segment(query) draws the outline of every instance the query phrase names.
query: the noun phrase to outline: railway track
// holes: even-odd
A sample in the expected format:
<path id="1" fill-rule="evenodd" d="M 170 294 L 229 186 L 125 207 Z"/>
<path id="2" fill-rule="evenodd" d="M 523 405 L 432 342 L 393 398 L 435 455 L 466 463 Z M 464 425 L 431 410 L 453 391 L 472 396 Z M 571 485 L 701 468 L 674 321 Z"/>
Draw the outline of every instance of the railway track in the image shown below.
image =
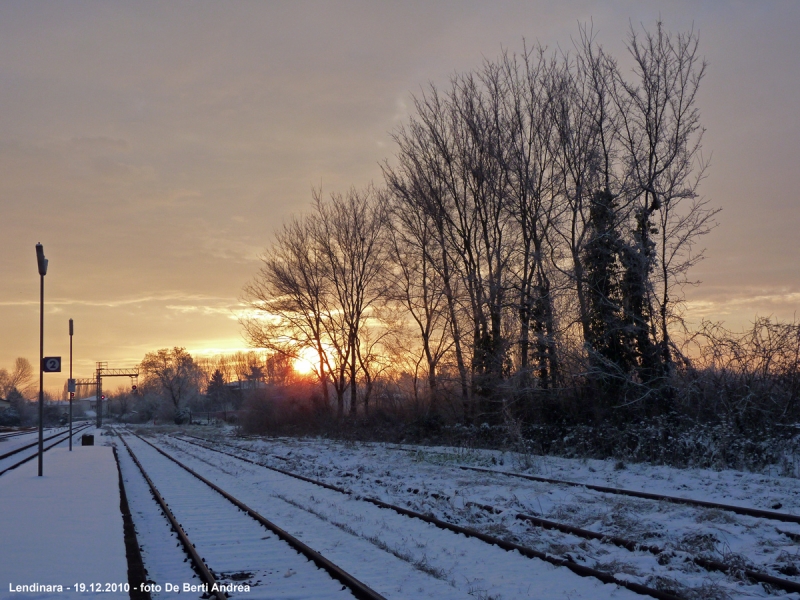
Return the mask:
<path id="1" fill-rule="evenodd" d="M 800 515 L 791 514 L 726 504 L 652 493 L 570 481 L 553 479 L 511 472 L 459 465 L 459 469 L 517 478 L 544 483 L 586 488 L 594 491 L 658 501 L 694 506 L 703 508 L 721 510 L 747 516 L 800 524 Z"/>
<path id="2" fill-rule="evenodd" d="M 574 487 L 581 487 L 598 492 L 691 506 L 708 509 L 714 509 L 757 518 L 800 524 L 800 515 L 779 512 L 727 504 L 645 492 L 578 482 L 548 478 L 478 467 L 472 467 L 461 465 L 451 467 L 456 469 L 483 473 L 503 477 L 518 478 L 541 483 Z M 214 440 L 213 444 L 217 443 L 240 450 L 253 451 L 231 444 Z M 271 456 L 283 461 L 288 461 L 287 457 L 272 453 Z M 415 450 L 397 447 L 387 447 L 390 449 L 411 452 Z M 184 436 L 209 442 L 207 439 L 183 434 Z"/>
<path id="3" fill-rule="evenodd" d="M 657 556 L 667 553 L 667 549 L 654 545 L 649 545 L 626 538 L 596 532 L 562 523 L 523 513 L 515 513 L 514 518 L 544 529 L 555 530 L 587 540 L 595 540 L 617 546 L 633 552 L 642 550 Z M 795 581 L 778 577 L 738 564 L 727 563 L 698 556 L 691 556 L 693 563 L 709 571 L 718 571 L 737 576 L 743 576 L 755 582 L 792 593 L 800 593 L 800 583 Z M 192 444 L 279 472 L 292 477 L 350 495 L 357 495 L 355 492 L 323 482 L 286 470 L 262 464 L 240 456 L 183 438 L 184 442 Z M 774 519 L 776 514 L 780 516 L 777 520 L 789 522 L 794 515 L 753 510 L 739 513 L 752 517 Z M 420 518 L 419 514 L 412 511 L 361 496 L 363 500 Z M 492 514 L 499 514 L 505 511 L 491 505 L 467 501 L 467 505 Z M 719 509 L 728 505 L 699 501 L 679 503 L 693 505 L 703 508 L 714 508 Z M 638 497 L 644 497 L 650 500 L 665 500 L 661 496 L 652 494 L 629 494 Z M 785 535 L 796 541 L 800 540 L 799 535 L 777 529 L 778 533 Z M 253 452 L 232 444 L 216 441 L 212 443 L 222 444 L 240 451 Z M 534 477 L 533 480 L 551 483 L 560 481 Z M 283 461 L 288 461 L 288 457 L 272 454 L 270 455 Z M 608 491 L 601 486 L 589 486 L 598 491 Z M 210 444 L 207 439 L 184 435 Z M 487 469 L 469 469 L 483 472 L 496 473 Z M 451 499 L 437 494 L 432 495 L 437 499 Z M 743 507 L 733 507 L 739 509 Z"/>
<path id="4" fill-rule="evenodd" d="M 38 441 L 6 453 L 0 456 L 0 476 L 9 471 L 13 470 L 31 460 L 37 458 L 38 454 Z M 73 431 L 72 436 L 70 436 L 69 431 L 61 432 L 44 439 L 43 441 L 49 441 L 57 438 L 61 438 L 42 449 L 46 451 L 66 441 L 71 437 L 75 437 L 80 432 L 91 426 L 87 424 Z M 37 447 L 36 451 L 24 458 L 12 464 L 5 464 L 5 460 L 33 447 Z"/>
<path id="5" fill-rule="evenodd" d="M 559 567 L 565 567 L 577 575 L 597 579 L 604 583 L 617 585 L 640 595 L 644 595 L 663 600 L 677 600 L 682 598 L 675 594 L 618 578 L 607 572 L 582 565 L 570 560 L 561 558 L 469 528 L 458 525 L 403 507 L 384 502 L 375 498 L 359 495 L 350 490 L 311 478 L 286 470 L 262 464 L 240 456 L 188 440 L 183 441 L 288 476 L 374 505 L 380 508 L 392 511 L 400 515 L 423 521 L 440 529 L 467 536 L 511 552 L 516 552 L 530 559 L 537 559 Z"/>
<path id="6" fill-rule="evenodd" d="M 38 428 L 32 427 L 22 429 L 18 430 L 6 431 L 0 432 L 0 440 L 2 440 L 22 435 L 28 434 L 34 432 Z"/>
<path id="7" fill-rule="evenodd" d="M 770 519 L 787 523 L 800 523 L 800 515 L 796 515 L 774 511 L 709 501 L 639 491 L 568 480 L 543 477 L 480 467 L 471 467 L 464 465 L 456 465 L 452 467 L 464 471 L 472 471 L 505 477 L 511 477 L 544 483 L 574 487 L 581 487 L 598 492 L 648 500 L 653 500 L 726 511 L 742 515 L 764 519 Z M 418 452 L 414 449 L 391 446 L 386 446 L 387 449 L 403 452 Z"/>
<path id="8" fill-rule="evenodd" d="M 38 436 L 37 439 L 33 442 L 24 446 L 19 447 L 15 449 L 0 455 L 0 461 L 32 447 L 38 446 Z M 43 437 L 43 442 L 46 442 L 56 437 L 69 434 L 69 431 L 62 431 L 44 438 Z M 73 432 L 73 438 L 75 433 Z"/>
<path id="9" fill-rule="evenodd" d="M 468 471 L 473 471 L 497 476 L 518 478 L 536 482 L 573 487 L 579 487 L 598 492 L 691 506 L 701 508 L 719 510 L 752 517 L 800 524 L 800 515 L 767 510 L 669 495 L 652 493 L 572 481 L 549 478 L 498 470 L 460 465 L 455 465 L 450 468 Z M 417 452 L 413 449 L 398 447 L 386 446 L 387 449 L 408 452 Z M 800 534 L 780 532 L 795 540 L 800 539 Z M 275 454 L 271 455 L 276 458 L 285 462 L 288 458 Z M 235 445 L 219 442 L 233 448 L 250 451 Z M 197 439 L 207 440 L 193 436 L 188 436 Z"/>
<path id="10" fill-rule="evenodd" d="M 220 600 L 224 600 L 226 588 L 241 586 L 237 581 L 252 579 L 255 573 L 268 580 L 264 585 L 269 588 L 269 594 L 279 594 L 302 589 L 304 598 L 356 598 L 360 600 L 386 600 L 381 595 L 226 491 L 174 458 L 152 446 L 155 451 L 172 463 L 169 468 L 159 467 L 162 479 L 159 484 L 166 489 L 161 492 L 123 435 L 119 437 L 142 475 L 205 586 L 204 590 Z M 223 524 L 231 544 L 215 542 L 202 534 L 207 531 L 212 520 Z M 281 581 L 295 575 L 299 576 L 287 584 Z M 151 451 L 148 460 L 152 465 L 154 458 Z M 257 588 L 259 582 L 255 580 L 253 588 Z M 270 533 L 265 538 L 264 528 Z M 226 584 L 224 573 L 229 573 Z M 217 565 L 215 572 L 210 565 Z M 253 597 L 252 590 L 246 597 Z M 242 552 L 242 544 L 248 547 Z"/>
<path id="11" fill-rule="evenodd" d="M 461 465 L 454 465 L 452 468 L 468 471 L 480 472 L 497 476 L 517 478 L 543 483 L 576 487 L 581 487 L 599 492 L 673 503 L 726 511 L 743 515 L 800 524 L 800 515 L 779 512 L 688 498 L 639 491 L 566 480 L 561 480 L 499 470 Z M 392 446 L 385 446 L 387 449 L 411 453 L 418 452 L 414 449 Z"/>

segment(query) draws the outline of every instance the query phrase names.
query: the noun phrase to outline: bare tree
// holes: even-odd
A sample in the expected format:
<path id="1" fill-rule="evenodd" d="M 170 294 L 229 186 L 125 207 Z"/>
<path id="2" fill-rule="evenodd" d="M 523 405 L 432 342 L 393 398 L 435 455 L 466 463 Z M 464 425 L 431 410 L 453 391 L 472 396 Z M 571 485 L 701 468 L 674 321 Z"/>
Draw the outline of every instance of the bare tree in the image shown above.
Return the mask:
<path id="1" fill-rule="evenodd" d="M 407 204 L 396 195 L 392 194 L 392 211 L 391 215 L 393 226 L 389 228 L 389 241 L 392 269 L 387 270 L 388 283 L 387 288 L 390 299 L 401 304 L 405 308 L 419 332 L 421 357 L 426 363 L 428 388 L 432 403 L 436 404 L 438 390 L 437 369 L 440 362 L 452 345 L 452 341 L 441 267 L 433 253 L 436 248 L 436 234 L 431 218 L 425 211 L 409 210 Z"/>
<path id="2" fill-rule="evenodd" d="M 462 335 L 461 315 L 462 311 L 461 293 L 455 265 L 458 258 L 455 250 L 449 242 L 452 237 L 451 201 L 448 186 L 444 180 L 446 174 L 451 171 L 450 164 L 454 161 L 451 145 L 446 103 L 433 85 L 428 94 L 414 100 L 417 116 L 412 116 L 407 126 L 402 126 L 392 135 L 398 146 L 396 167 L 384 166 L 384 174 L 388 187 L 396 196 L 402 213 L 420 213 L 426 215 L 432 232 L 429 255 L 433 258 L 429 264 L 435 267 L 441 278 L 442 291 L 446 300 L 447 314 L 459 378 L 462 413 L 466 419 L 471 413 L 471 379 L 465 357 L 465 341 Z"/>
<path id="3" fill-rule="evenodd" d="M 449 185 L 454 199 L 455 215 L 452 241 L 459 250 L 461 274 L 470 299 L 473 334 L 473 385 L 482 400 L 482 411 L 488 415 L 499 414 L 498 399 L 494 397 L 499 383 L 509 373 L 509 346 L 503 325 L 503 313 L 508 300 L 508 269 L 516 232 L 509 214 L 508 198 L 509 174 L 502 166 L 502 157 L 508 144 L 503 102 L 506 91 L 501 69 L 488 61 L 477 76 L 466 75 L 454 80 L 450 101 L 455 143 L 456 160 Z"/>
<path id="4" fill-rule="evenodd" d="M 319 358 L 314 370 L 319 382 L 326 406 L 329 402 L 328 383 L 331 375 L 336 375 L 327 345 L 338 347 L 336 335 L 332 336 L 334 315 L 330 302 L 331 286 L 328 274 L 328 262 L 318 238 L 316 216 L 290 220 L 276 236 L 275 241 L 262 258 L 262 266 L 255 278 L 244 288 L 245 300 L 250 312 L 240 320 L 248 340 L 255 347 L 266 348 L 290 358 L 297 358 L 304 348 L 311 348 Z M 338 377 L 334 383 L 338 393 L 343 384 Z"/>
<path id="5" fill-rule="evenodd" d="M 251 345 L 269 349 L 290 358 L 297 358 L 304 349 L 312 349 L 319 357 L 314 368 L 327 405 L 329 400 L 328 383 L 332 385 L 336 394 L 338 417 L 343 415 L 346 389 L 350 388 L 350 413 L 355 414 L 357 408 L 358 374 L 362 369 L 369 381 L 367 350 L 360 353 L 361 332 L 372 308 L 384 294 L 382 271 L 385 266 L 385 222 L 386 208 L 377 191 L 371 187 L 363 191 L 352 189 L 346 194 L 333 194 L 326 201 L 318 190 L 314 192 L 314 212 L 300 219 L 294 219 L 279 232 L 274 243 L 264 255 L 262 268 L 252 282 L 245 287 L 245 299 L 251 312 L 240 320 Z"/>
<path id="6" fill-rule="evenodd" d="M 12 390 L 17 389 L 22 395 L 27 397 L 31 395 L 34 378 L 33 369 L 28 359 L 19 356 L 15 361 L 14 368 L 10 373 L 5 369 L 0 369 L 0 398 L 6 398 Z"/>
<path id="7" fill-rule="evenodd" d="M 596 272 L 595 265 L 588 268 L 595 271 L 590 278 L 586 265 L 587 247 L 593 235 L 602 235 L 591 222 L 597 203 L 614 204 L 613 214 L 608 217 L 608 225 L 616 231 L 624 220 L 624 205 L 618 198 L 623 187 L 617 159 L 619 149 L 618 116 L 613 99 L 606 84 L 616 73 L 616 65 L 595 43 L 590 31 L 582 29 L 574 57 L 564 54 L 553 77 L 551 111 L 556 133 L 553 139 L 560 199 L 553 220 L 554 227 L 548 229 L 548 240 L 554 256 L 553 264 L 572 281 L 578 310 L 577 318 L 587 347 L 591 352 L 594 339 L 598 337 L 596 314 L 609 300 L 598 283 L 606 281 L 611 275 Z M 605 264 L 612 265 L 616 259 L 610 256 Z"/>
<path id="8" fill-rule="evenodd" d="M 355 415 L 360 398 L 367 412 L 375 384 L 388 364 L 382 355 L 401 346 L 412 364 L 415 395 L 420 371 L 426 373 L 429 396 L 436 403 L 446 374 L 458 380 L 463 419 L 501 418 L 510 397 L 533 397 L 533 389 L 551 390 L 568 382 L 602 382 L 606 398 L 637 402 L 665 387 L 673 361 L 670 327 L 676 321 L 681 288 L 702 253 L 695 252 L 696 241 L 714 225 L 714 212 L 697 193 L 707 166 L 701 155 L 702 130 L 695 99 L 705 70 L 694 31 L 670 36 L 658 22 L 655 32 L 631 33 L 627 43 L 634 69 L 623 74 L 616 60 L 597 43 L 591 28 L 581 27 L 572 52 L 548 52 L 539 46 L 486 62 L 477 70 L 453 75 L 447 87 L 429 86 L 414 99 L 414 115 L 392 134 L 397 144 L 396 160 L 383 166 L 387 195 L 370 187 L 324 198 L 315 190 L 312 213 L 287 223 L 264 256 L 262 269 L 244 293 L 251 313 L 241 320 L 251 344 L 281 356 L 284 364 L 312 348 L 319 358 L 316 373 L 326 399 L 332 386 L 341 418 L 349 389 L 349 412 Z M 419 344 L 413 348 L 397 331 L 413 328 Z M 380 316 L 390 308 L 405 312 L 399 319 Z"/>
<path id="9" fill-rule="evenodd" d="M 641 271 L 657 271 L 655 282 L 659 288 L 647 301 L 657 304 L 658 320 L 651 319 L 651 336 L 659 342 L 662 363 L 669 371 L 672 365 L 670 325 L 676 315 L 673 306 L 680 301 L 679 289 L 687 281 L 687 271 L 702 258 L 702 252 L 692 253 L 698 237 L 708 232 L 714 225 L 715 210 L 709 207 L 707 201 L 698 196 L 698 188 L 708 166 L 701 153 L 703 132 L 697 103 L 697 93 L 707 65 L 698 53 L 699 39 L 695 30 L 674 35 L 666 32 L 659 20 L 655 32 L 645 31 L 642 37 L 631 27 L 627 48 L 633 60 L 634 81 L 630 82 L 618 74 L 615 80 L 617 101 L 623 125 L 623 136 L 632 179 L 635 183 L 636 221 L 634 240 Z M 641 273 L 640 279 L 649 278 L 649 273 Z"/>
<path id="10" fill-rule="evenodd" d="M 385 228 L 387 211 L 382 195 L 371 186 L 362 191 L 352 188 L 345 194 L 331 194 L 330 199 L 324 202 L 320 192 L 315 192 L 314 203 L 318 226 L 314 229 L 315 243 L 320 249 L 322 259 L 326 265 L 325 274 L 329 278 L 331 302 L 337 309 L 329 314 L 334 317 L 325 322 L 329 339 L 336 343 L 336 347 L 345 351 L 338 366 L 342 380 L 345 368 L 349 366 L 350 414 L 355 416 L 357 408 L 357 376 L 359 369 L 358 355 L 361 331 L 370 310 L 384 295 L 384 279 L 381 275 L 385 265 L 386 253 Z"/>
<path id="11" fill-rule="evenodd" d="M 183 348 L 176 347 L 172 349 L 163 349 L 146 354 L 140 366 L 144 379 L 144 387 L 159 393 L 169 400 L 173 406 L 176 422 L 182 422 L 182 410 L 188 401 L 194 398 L 198 393 L 202 374 L 195 364 L 191 355 Z"/>
<path id="12" fill-rule="evenodd" d="M 513 283 L 517 296 L 516 307 L 519 324 L 518 344 L 519 368 L 525 380 L 530 369 L 531 334 L 534 338 L 536 367 L 540 384 L 545 390 L 557 376 L 558 368 L 555 346 L 556 331 L 553 296 L 551 254 L 548 249 L 547 242 L 557 201 L 557 176 L 554 152 L 555 123 L 552 117 L 553 79 L 557 66 L 554 57 L 548 57 L 541 45 L 529 50 L 525 48 L 521 56 L 504 54 L 500 63 L 504 86 L 503 105 L 506 134 L 505 151 L 498 156 L 502 166 L 508 172 L 510 201 L 508 209 L 516 222 L 519 232 L 514 250 L 513 267 Z"/>

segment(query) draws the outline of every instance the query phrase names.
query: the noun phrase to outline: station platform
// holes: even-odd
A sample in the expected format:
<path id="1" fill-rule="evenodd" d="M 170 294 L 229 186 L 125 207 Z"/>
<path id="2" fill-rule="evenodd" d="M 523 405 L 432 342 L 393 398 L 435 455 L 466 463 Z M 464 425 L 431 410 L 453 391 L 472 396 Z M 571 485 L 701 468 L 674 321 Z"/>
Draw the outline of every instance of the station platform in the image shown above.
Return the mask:
<path id="1" fill-rule="evenodd" d="M 100 431 L 86 430 L 87 434 L 94 434 L 95 446 L 80 446 L 80 436 L 71 453 L 67 447 L 58 447 L 45 452 L 43 459 L 43 476 L 39 478 L 37 458 L 0 477 L 0 598 L 17 598 L 21 600 L 35 600 L 47 598 L 93 598 L 102 595 L 106 598 L 128 598 L 129 594 L 123 591 L 128 579 L 120 500 L 118 471 L 111 447 L 101 445 L 104 439 Z"/>

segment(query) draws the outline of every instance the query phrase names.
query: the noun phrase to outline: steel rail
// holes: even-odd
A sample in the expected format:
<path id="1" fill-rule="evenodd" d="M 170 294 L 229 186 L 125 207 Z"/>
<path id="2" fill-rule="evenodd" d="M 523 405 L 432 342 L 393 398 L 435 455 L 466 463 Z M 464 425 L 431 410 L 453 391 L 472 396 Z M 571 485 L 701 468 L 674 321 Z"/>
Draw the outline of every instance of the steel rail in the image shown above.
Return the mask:
<path id="1" fill-rule="evenodd" d="M 572 534 L 585 539 L 592 539 L 611 543 L 624 548 L 630 551 L 634 551 L 638 549 L 645 550 L 655 555 L 662 554 L 666 550 L 657 546 L 642 545 L 630 540 L 614 536 L 610 536 L 560 523 L 550 521 L 522 513 L 518 513 L 514 516 L 519 520 L 524 520 L 546 529 L 553 529 Z M 724 572 L 729 574 L 736 573 L 742 573 L 750 579 L 757 582 L 766 584 L 783 589 L 789 592 L 800 592 L 800 583 L 772 576 L 762 572 L 740 567 L 709 559 L 693 556 L 692 561 L 699 566 L 707 570 Z M 484 509 L 493 507 L 479 506 Z"/>
<path id="2" fill-rule="evenodd" d="M 176 519 L 142 465 L 122 435 L 117 434 L 122 442 L 147 483 L 155 499 L 160 506 L 163 513 L 170 523 L 173 529 L 176 533 L 185 550 L 190 557 L 196 571 L 203 581 L 208 585 L 209 589 L 214 589 L 217 583 L 213 575 L 196 550 L 186 533 Z M 215 591 L 210 593 L 218 600 L 226 600 L 225 592 Z"/>
<path id="3" fill-rule="evenodd" d="M 183 433 L 181 436 L 203 441 L 207 443 L 215 443 L 246 452 L 257 452 L 252 450 L 218 440 L 213 440 Z M 466 469 L 464 470 L 474 469 L 500 475 L 504 475 L 520 477 L 530 479 L 535 477 L 521 474 L 462 466 L 457 466 L 452 468 Z M 543 481 L 547 481 L 553 483 L 562 483 L 575 486 L 582 486 L 592 488 L 591 485 L 581 483 L 558 480 L 548 480 L 540 478 Z M 778 533 L 785 535 L 796 541 L 800 541 L 800 534 L 785 531 L 777 529 Z M 494 511 L 503 512 L 498 509 L 485 505 L 477 503 L 468 503 L 490 512 Z M 696 502 L 699 503 L 705 502 L 688 499 L 675 498 L 683 503 L 690 506 Z M 770 515 L 778 514 L 787 517 L 789 521 L 796 516 L 783 513 L 777 513 L 769 511 L 763 511 Z M 291 459 L 277 454 L 272 453 L 269 455 L 282 461 L 288 462 Z M 736 507 L 732 505 L 725 505 L 721 504 L 714 507 L 719 508 L 728 507 L 746 510 L 751 510 L 744 507 Z M 415 450 L 398 447 L 388 447 L 389 449 L 410 452 L 414 452 Z M 619 489 L 618 492 L 623 493 L 627 491 Z M 193 443 L 188 440 L 183 439 L 186 443 Z M 212 448 L 207 448 L 215 451 L 218 449 Z M 665 499 L 673 497 L 664 496 Z M 379 484 L 381 480 L 377 480 Z"/>
<path id="4" fill-rule="evenodd" d="M 592 539 L 607 543 L 611 543 L 630 551 L 643 550 L 655 555 L 663 553 L 665 549 L 655 546 L 646 545 L 620 537 L 603 534 L 540 518 L 522 513 L 518 513 L 515 517 L 530 522 L 543 528 L 557 530 L 587 539 Z M 691 560 L 699 566 L 710 571 L 718 571 L 728 573 L 741 573 L 754 581 L 782 589 L 789 592 L 800 592 L 800 583 L 770 575 L 762 572 L 736 566 L 721 562 L 694 556 Z M 467 504 L 498 515 L 501 510 L 489 505 L 469 502 Z M 778 530 L 776 531 L 796 541 L 800 541 L 800 535 Z M 286 461 L 285 457 L 272 454 L 277 458 Z M 242 451 L 249 451 L 243 448 L 238 447 Z M 316 482 L 321 485 L 328 485 L 321 482 Z M 225 444 L 232 447 L 237 447 L 231 444 Z"/>
<path id="5" fill-rule="evenodd" d="M 455 468 L 511 477 L 515 477 L 544 483 L 583 487 L 596 491 L 660 501 L 664 501 L 688 505 L 692 505 L 728 511 L 744 515 L 787 522 L 800 523 L 800 516 L 791 514 L 713 502 L 644 492 L 571 481 L 546 478 L 518 473 L 475 467 L 456 465 Z M 390 446 L 384 446 L 389 449 L 406 452 L 418 452 L 414 449 Z"/>
<path id="6" fill-rule="evenodd" d="M 15 469 L 25 463 L 34 459 L 38 457 L 39 453 L 37 449 L 37 452 L 22 460 L 0 471 L 0 476 L 11 470 Z M 70 437 L 74 437 L 76 435 L 85 428 L 78 430 L 74 432 L 72 436 L 69 436 L 67 431 L 57 435 L 62 435 L 67 434 L 67 437 L 57 441 L 43 449 L 44 452 L 52 448 L 65 441 Z M 37 441 L 35 445 L 39 445 Z M 85 426 L 89 428 L 89 425 Z"/>
<path id="7" fill-rule="evenodd" d="M 38 445 L 38 441 L 32 443 L 1 455 L 0 456 L 0 460 L 7 458 L 32 447 Z M 68 434 L 68 431 L 62 431 L 46 438 L 42 441 L 49 441 L 49 440 L 59 436 Z M 85 428 L 84 426 L 81 430 Z"/>
<path id="8" fill-rule="evenodd" d="M 139 435 L 132 433 L 136 437 L 210 487 L 273 533 L 280 539 L 316 564 L 320 568 L 326 571 L 333 578 L 337 580 L 347 587 L 358 600 L 386 600 L 386 598 L 357 579 L 295 537 L 290 534 L 218 486 Z"/>
<path id="9" fill-rule="evenodd" d="M 144 566 L 140 548 L 131 514 L 123 479 L 121 466 L 116 445 L 112 448 L 118 472 L 118 482 L 120 494 L 120 510 L 123 520 L 123 527 L 124 541 L 126 549 L 127 571 L 130 589 L 129 593 L 131 600 L 151 600 L 151 595 L 143 585 L 147 583 L 147 572 Z"/>
<path id="10" fill-rule="evenodd" d="M 504 471 L 500 471 L 477 467 L 473 467 L 458 465 L 458 469 L 519 478 L 539 482 L 581 487 L 601 492 L 647 499 L 728 511 L 747 516 L 796 523 L 800 523 L 800 515 L 794 515 L 790 514 L 725 504 L 714 502 L 651 493 L 570 481 L 553 479 Z"/>
<path id="11" fill-rule="evenodd" d="M 643 550 L 655 555 L 663 553 L 665 549 L 651 545 L 646 545 L 620 537 L 603 534 L 521 513 L 517 513 L 514 518 L 527 521 L 546 529 L 558 530 L 562 532 L 572 534 L 585 539 L 591 539 L 613 544 L 631 551 Z M 763 583 L 791 592 L 800 592 L 800 583 L 777 577 L 758 571 L 739 567 L 718 561 L 697 557 L 692 557 L 692 561 L 706 570 L 730 573 L 741 573 L 756 582 Z M 273 468 L 279 472 L 302 479 L 306 481 L 344 493 L 353 494 L 353 492 L 280 469 Z M 488 512 L 499 514 L 504 511 L 492 506 L 468 501 L 467 505 L 474 506 Z M 776 531 L 796 541 L 800 541 L 800 535 L 778 530 Z M 236 457 L 248 462 L 268 468 L 272 468 L 241 457 Z M 222 442 L 226 445 L 246 452 L 251 451 L 240 447 Z M 276 458 L 287 462 L 287 457 L 271 454 Z M 197 439 L 204 439 L 194 436 L 185 436 Z M 197 444 L 211 450 L 218 450 Z M 441 498 L 436 494 L 430 494 L 434 497 Z M 182 440 L 192 444 L 189 440 Z M 235 457 L 233 454 L 224 453 Z"/>
<path id="12" fill-rule="evenodd" d="M 544 529 L 556 530 L 590 540 L 596 540 L 606 543 L 610 543 L 633 552 L 643 550 L 655 555 L 663 554 L 667 549 L 652 545 L 647 545 L 624 538 L 596 532 L 522 513 L 516 513 L 515 518 L 529 522 Z M 800 592 L 800 584 L 794 581 L 776 577 L 762 572 L 740 567 L 709 559 L 693 556 L 692 561 L 706 570 L 724 572 L 729 574 L 742 573 L 755 582 L 762 583 L 783 589 L 789 592 Z M 502 513 L 504 511 L 490 505 L 468 502 L 467 505 L 474 506 L 482 510 L 496 514 Z M 777 529 L 778 532 L 794 539 L 794 535 Z"/>
<path id="13" fill-rule="evenodd" d="M 528 558 L 541 560 L 560 567 L 565 567 L 579 576 L 596 578 L 604 583 L 618 585 L 638 594 L 650 596 L 659 600 L 683 600 L 682 597 L 643 585 L 616 578 L 611 574 L 564 559 L 557 557 L 465 527 L 446 522 L 435 517 L 384 502 L 374 498 L 359 495 L 349 490 L 309 478 L 292 472 L 258 463 L 249 459 L 187 440 L 182 441 L 230 456 L 255 465 L 359 499 L 408 517 L 415 518 L 434 525 L 439 528 L 475 538 L 508 551 L 516 551 Z M 164 455 L 176 460 L 149 442 L 145 441 Z"/>
<path id="14" fill-rule="evenodd" d="M 628 539 L 595 532 L 522 513 L 517 513 L 514 518 L 530 522 L 542 528 L 556 530 L 575 535 L 584 539 L 591 539 L 613 544 L 631 551 L 643 550 L 655 555 L 663 553 L 666 549 L 651 545 L 645 545 Z M 691 560 L 699 566 L 707 570 L 729 573 L 742 573 L 750 579 L 759 583 L 764 583 L 791 592 L 800 592 L 800 583 L 777 577 L 761 572 L 695 556 Z M 207 449 L 223 453 L 241 460 L 280 472 L 333 490 L 353 495 L 354 492 L 315 480 L 277 468 L 267 466 L 233 454 L 210 448 L 201 444 L 195 444 Z M 468 502 L 467 504 L 495 514 L 499 514 L 504 511 L 490 505 Z M 800 535 L 778 530 L 779 533 L 786 535 L 796 541 L 800 540 Z M 229 444 L 224 444 L 248 452 L 249 450 Z M 277 455 L 272 455 L 282 460 L 288 459 Z M 188 440 L 182 440 L 188 443 L 195 443 Z M 201 439 L 194 436 L 186 436 Z M 368 498 L 361 498 L 370 501 Z"/>
<path id="15" fill-rule="evenodd" d="M 16 430 L 0 432 L 0 439 L 6 439 L 17 436 L 35 432 L 37 428 L 27 428 L 23 430 Z"/>

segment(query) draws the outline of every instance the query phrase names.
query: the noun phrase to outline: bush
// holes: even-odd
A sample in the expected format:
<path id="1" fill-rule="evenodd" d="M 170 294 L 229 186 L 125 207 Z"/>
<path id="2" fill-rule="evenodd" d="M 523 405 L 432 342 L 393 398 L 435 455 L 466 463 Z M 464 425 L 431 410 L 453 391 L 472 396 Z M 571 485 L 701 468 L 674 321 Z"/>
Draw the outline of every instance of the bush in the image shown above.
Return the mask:
<path id="1" fill-rule="evenodd" d="M 244 400 L 241 421 L 241 426 L 246 433 L 297 434 L 319 434 L 327 429 L 333 416 L 331 411 L 325 405 L 316 385 L 304 383 L 297 383 L 292 385 L 272 385 L 247 392 Z"/>
<path id="2" fill-rule="evenodd" d="M 174 416 L 174 423 L 177 425 L 181 425 L 189 422 L 190 418 L 190 411 L 186 408 L 182 408 L 175 411 Z"/>
<path id="3" fill-rule="evenodd" d="M 0 426 L 19 426 L 21 422 L 20 414 L 13 408 L 8 408 L 0 413 Z"/>

